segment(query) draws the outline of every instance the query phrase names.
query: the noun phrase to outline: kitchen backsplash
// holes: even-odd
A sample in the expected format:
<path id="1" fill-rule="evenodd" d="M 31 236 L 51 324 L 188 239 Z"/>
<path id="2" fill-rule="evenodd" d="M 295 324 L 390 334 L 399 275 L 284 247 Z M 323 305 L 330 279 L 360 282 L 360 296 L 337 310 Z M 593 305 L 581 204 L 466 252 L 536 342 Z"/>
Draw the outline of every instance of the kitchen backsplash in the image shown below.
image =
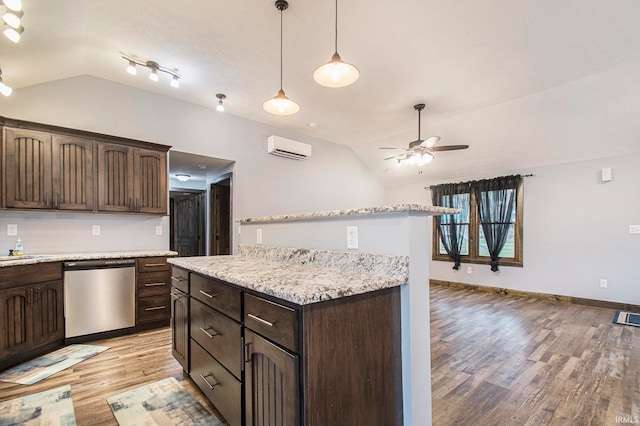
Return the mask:
<path id="1" fill-rule="evenodd" d="M 25 254 L 42 254 L 147 250 L 169 250 L 169 216 L 102 215 L 44 212 L 18 212 L 5 210 L 0 212 L 0 256 L 6 256 L 15 246 L 16 241 L 19 237 L 23 242 Z M 17 235 L 8 235 L 8 225 L 17 225 Z"/>

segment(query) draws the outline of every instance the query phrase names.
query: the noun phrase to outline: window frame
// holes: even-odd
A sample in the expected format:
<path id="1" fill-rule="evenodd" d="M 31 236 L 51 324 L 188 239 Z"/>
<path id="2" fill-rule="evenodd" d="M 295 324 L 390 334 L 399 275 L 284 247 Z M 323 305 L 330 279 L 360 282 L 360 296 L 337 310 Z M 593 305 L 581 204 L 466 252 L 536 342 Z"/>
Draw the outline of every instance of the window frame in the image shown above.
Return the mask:
<path id="1" fill-rule="evenodd" d="M 489 265 L 492 262 L 489 256 L 479 256 L 480 223 L 475 194 L 470 190 L 469 205 L 469 227 L 468 232 L 469 250 L 469 254 L 461 256 L 460 263 L 483 264 Z M 523 192 L 523 180 L 518 185 L 516 197 L 516 220 L 514 228 L 514 258 L 499 258 L 499 262 L 500 266 L 504 266 L 523 267 Z M 432 221 L 432 260 L 437 261 L 453 261 L 446 253 L 440 254 L 440 237 L 434 220 Z"/>

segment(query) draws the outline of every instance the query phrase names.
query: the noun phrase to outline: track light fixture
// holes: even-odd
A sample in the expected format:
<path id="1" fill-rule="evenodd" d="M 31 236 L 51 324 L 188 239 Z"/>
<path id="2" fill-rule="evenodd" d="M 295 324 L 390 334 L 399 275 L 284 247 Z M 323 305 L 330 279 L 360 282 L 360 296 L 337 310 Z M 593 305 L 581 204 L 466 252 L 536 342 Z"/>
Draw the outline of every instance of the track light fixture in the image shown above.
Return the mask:
<path id="1" fill-rule="evenodd" d="M 2 77 L 2 71 L 0 68 L 0 93 L 5 96 L 10 96 L 12 92 L 12 88 L 4 84 Z"/>
<path id="2" fill-rule="evenodd" d="M 355 82 L 359 77 L 359 71 L 357 67 L 349 63 L 343 61 L 337 51 L 338 25 L 338 7 L 337 0 L 335 0 L 335 47 L 333 56 L 329 62 L 317 68 L 313 75 L 314 80 L 319 84 L 326 87 L 334 88 L 345 87 Z"/>
<path id="3" fill-rule="evenodd" d="M 15 43 L 18 43 L 24 30 L 21 20 L 24 14 L 22 10 L 22 5 L 21 0 L 2 0 L 2 3 L 7 10 L 1 15 L 6 28 L 3 30 L 3 34 L 10 40 Z"/>
<path id="4" fill-rule="evenodd" d="M 283 40 L 283 11 L 288 8 L 288 2 L 285 0 L 277 0 L 275 3 L 276 8 L 280 11 L 280 89 L 275 97 L 267 100 L 263 104 L 263 109 L 268 112 L 275 115 L 291 115 L 297 113 L 300 108 L 298 104 L 287 97 L 282 87 L 283 63 L 283 55 L 282 50 Z"/>
<path id="5" fill-rule="evenodd" d="M 223 100 L 226 99 L 226 95 L 222 94 L 216 94 L 216 98 L 218 98 L 218 101 L 216 109 L 220 112 L 224 112 L 224 107 Z"/>
<path id="6" fill-rule="evenodd" d="M 123 59 L 124 59 L 129 63 L 126 69 L 129 74 L 134 75 L 138 74 L 136 66 L 142 66 L 147 68 L 150 70 L 149 79 L 153 81 L 159 81 L 159 71 L 171 75 L 171 80 L 170 85 L 178 89 L 180 85 L 180 80 L 182 77 L 177 71 L 164 67 L 154 61 L 147 61 L 121 54 Z"/>

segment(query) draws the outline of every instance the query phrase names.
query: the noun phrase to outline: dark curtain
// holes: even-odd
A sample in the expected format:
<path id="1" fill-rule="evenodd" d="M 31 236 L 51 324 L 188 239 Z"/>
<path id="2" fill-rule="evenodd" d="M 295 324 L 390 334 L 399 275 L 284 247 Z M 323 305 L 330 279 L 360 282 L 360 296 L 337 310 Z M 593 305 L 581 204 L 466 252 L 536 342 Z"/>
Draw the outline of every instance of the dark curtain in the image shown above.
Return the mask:
<path id="1" fill-rule="evenodd" d="M 468 230 L 469 218 L 469 200 L 470 188 L 468 183 L 459 183 L 455 184 L 446 184 L 431 187 L 432 203 L 437 206 L 448 207 L 460 209 L 460 213 L 458 214 L 435 216 L 435 225 L 440 237 L 440 239 L 448 255 L 454 262 L 453 269 L 459 270 L 460 265 L 462 248 L 465 240 L 465 236 Z"/>
<path id="2" fill-rule="evenodd" d="M 491 271 L 498 271 L 499 258 L 499 254 L 503 247 L 508 236 L 509 230 L 517 196 L 517 191 L 522 178 L 520 175 L 513 175 L 472 182 L 471 186 L 474 192 L 478 209 L 479 218 L 487 245 L 491 261 Z"/>

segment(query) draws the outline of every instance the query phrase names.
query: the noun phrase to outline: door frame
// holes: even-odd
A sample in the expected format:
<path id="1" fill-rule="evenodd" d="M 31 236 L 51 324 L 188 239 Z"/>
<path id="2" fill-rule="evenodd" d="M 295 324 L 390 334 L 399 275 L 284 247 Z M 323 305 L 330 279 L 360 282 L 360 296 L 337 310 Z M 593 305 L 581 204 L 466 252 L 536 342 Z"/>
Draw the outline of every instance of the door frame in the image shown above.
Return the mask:
<path id="1" fill-rule="evenodd" d="M 227 173 L 216 177 L 216 182 L 211 182 L 208 189 L 209 199 L 209 215 L 208 219 L 209 229 L 208 238 L 209 242 L 208 247 L 208 254 L 212 256 L 214 241 L 213 227 L 214 219 L 213 214 L 214 210 L 213 206 L 214 200 L 212 196 L 212 186 L 216 185 L 220 182 L 229 179 L 229 254 L 233 254 L 234 233 L 233 232 L 233 201 L 234 197 L 233 176 L 233 172 L 229 172 Z"/>

